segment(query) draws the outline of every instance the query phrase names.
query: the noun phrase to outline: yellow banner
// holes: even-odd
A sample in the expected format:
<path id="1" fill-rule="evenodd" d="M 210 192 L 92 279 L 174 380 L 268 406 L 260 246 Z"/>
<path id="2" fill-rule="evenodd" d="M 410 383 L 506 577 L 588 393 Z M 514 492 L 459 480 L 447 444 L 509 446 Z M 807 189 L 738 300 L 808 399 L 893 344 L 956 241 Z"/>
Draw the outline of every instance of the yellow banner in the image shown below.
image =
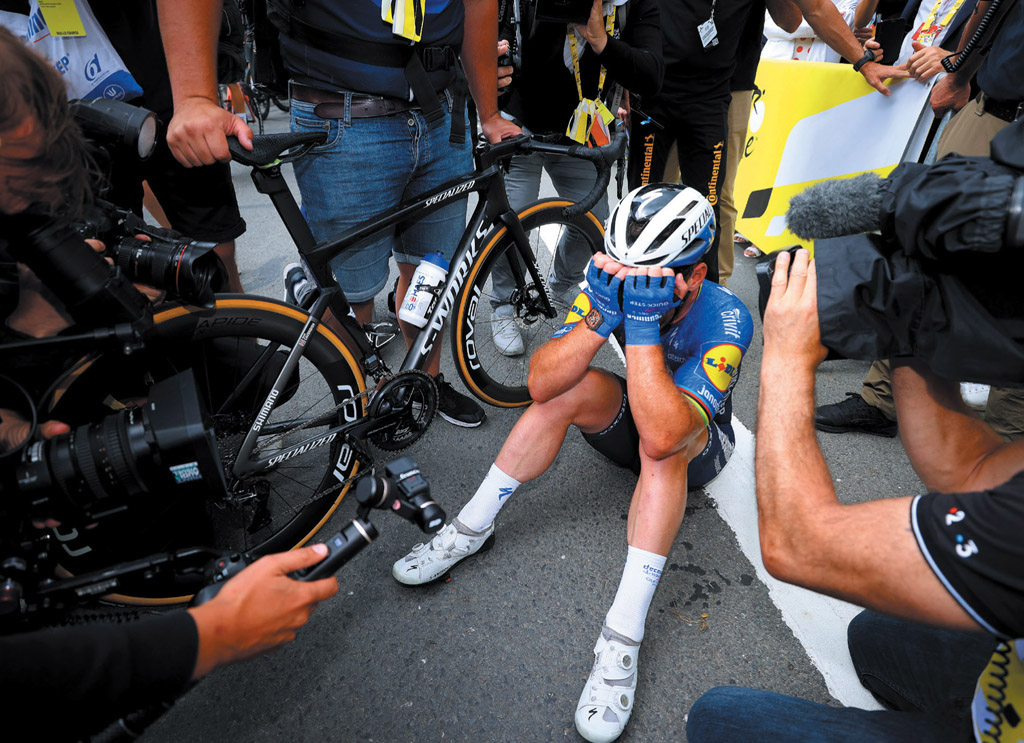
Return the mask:
<path id="1" fill-rule="evenodd" d="M 872 172 L 885 176 L 901 161 L 918 159 L 933 116 L 927 102 L 931 84 L 922 84 L 912 80 L 893 81 L 888 98 L 871 88 L 850 65 L 786 60 L 763 60 L 759 65 L 748 130 L 734 188 L 737 217 L 736 229 L 765 253 L 800 244 L 810 248 L 814 246 L 787 231 L 785 215 L 791 197 L 820 180 Z"/>

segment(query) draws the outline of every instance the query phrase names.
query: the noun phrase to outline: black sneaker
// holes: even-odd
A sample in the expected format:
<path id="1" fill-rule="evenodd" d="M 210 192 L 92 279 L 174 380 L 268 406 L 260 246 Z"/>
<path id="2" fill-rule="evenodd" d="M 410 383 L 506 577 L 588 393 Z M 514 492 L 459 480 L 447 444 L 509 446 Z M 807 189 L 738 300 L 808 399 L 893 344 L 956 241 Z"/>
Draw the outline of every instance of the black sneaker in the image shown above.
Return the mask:
<path id="1" fill-rule="evenodd" d="M 864 401 L 859 393 L 847 393 L 847 399 L 840 402 L 818 407 L 815 412 L 815 428 L 821 431 L 833 433 L 858 432 L 885 437 L 894 437 L 897 433 L 897 422 L 891 420 L 880 410 Z"/>
<path id="2" fill-rule="evenodd" d="M 291 263 L 284 268 L 284 302 L 306 309 L 312 306 L 318 293 L 314 284 L 307 277 L 301 264 L 297 263 Z"/>
<path id="3" fill-rule="evenodd" d="M 444 380 L 443 374 L 438 374 L 435 379 L 438 389 L 438 413 L 447 421 L 457 426 L 466 427 L 478 427 L 484 422 L 486 415 L 482 407 L 469 397 L 455 390 L 450 383 Z"/>

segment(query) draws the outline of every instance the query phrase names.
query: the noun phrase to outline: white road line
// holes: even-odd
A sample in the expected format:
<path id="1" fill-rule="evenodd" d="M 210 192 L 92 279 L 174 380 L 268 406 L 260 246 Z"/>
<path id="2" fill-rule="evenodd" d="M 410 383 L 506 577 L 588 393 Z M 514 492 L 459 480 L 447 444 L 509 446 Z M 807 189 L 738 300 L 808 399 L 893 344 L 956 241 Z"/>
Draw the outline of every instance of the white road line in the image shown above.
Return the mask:
<path id="1" fill-rule="evenodd" d="M 741 549 L 755 568 L 758 578 L 768 587 L 771 598 L 780 610 L 783 618 L 824 678 L 830 694 L 845 705 L 867 709 L 882 709 L 858 681 L 847 649 L 846 632 L 848 622 L 861 610 L 857 606 L 778 581 L 768 574 L 761 559 L 758 533 L 754 470 L 754 435 L 734 417 L 733 424 L 736 435 L 736 448 L 724 470 L 704 491 L 716 501 L 719 514 L 735 533 Z"/>

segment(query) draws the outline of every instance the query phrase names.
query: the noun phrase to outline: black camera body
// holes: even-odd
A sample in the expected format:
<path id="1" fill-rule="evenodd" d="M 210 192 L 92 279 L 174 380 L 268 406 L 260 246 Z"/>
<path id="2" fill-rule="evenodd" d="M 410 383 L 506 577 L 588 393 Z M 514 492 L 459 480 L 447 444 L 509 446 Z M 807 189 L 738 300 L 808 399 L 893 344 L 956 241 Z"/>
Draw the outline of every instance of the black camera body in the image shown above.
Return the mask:
<path id="1" fill-rule="evenodd" d="M 818 317 L 822 343 L 829 351 L 829 357 L 867 360 L 912 357 L 923 361 L 935 374 L 946 379 L 1018 387 L 1024 385 L 1024 303 L 1020 286 L 1024 273 L 1024 119 L 1004 129 L 992 141 L 992 158 L 949 155 L 933 165 L 901 164 L 886 180 L 869 175 L 821 183 L 793 198 L 787 215 L 790 229 L 801 237 L 815 239 Z M 763 318 L 778 253 L 758 264 L 759 306 Z"/>
<path id="2" fill-rule="evenodd" d="M 130 281 L 148 285 L 165 291 L 169 299 L 180 299 L 189 303 L 205 307 L 213 307 L 214 293 L 226 288 L 227 276 L 223 263 L 214 251 L 216 243 L 191 240 L 172 230 L 150 226 L 134 214 L 102 199 L 97 199 L 86 215 L 85 219 L 73 226 L 82 237 L 100 240 L 106 246 L 106 253 Z"/>

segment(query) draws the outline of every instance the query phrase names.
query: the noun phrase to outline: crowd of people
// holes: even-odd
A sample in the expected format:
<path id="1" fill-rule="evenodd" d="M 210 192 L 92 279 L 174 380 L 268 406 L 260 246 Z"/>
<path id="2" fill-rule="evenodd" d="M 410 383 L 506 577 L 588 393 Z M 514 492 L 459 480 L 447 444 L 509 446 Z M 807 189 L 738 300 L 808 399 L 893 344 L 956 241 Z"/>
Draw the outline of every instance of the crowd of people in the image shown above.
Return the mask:
<path id="1" fill-rule="evenodd" d="M 549 20 L 544 0 L 494 0 L 443 0 L 354 4 L 310 0 L 277 3 L 281 58 L 290 78 L 291 130 L 325 132 L 328 140 L 294 166 L 304 214 L 315 237 L 322 240 L 472 169 L 468 93 L 481 135 L 493 144 L 523 134 L 560 134 L 582 143 L 601 144 L 618 118 L 630 129 L 629 193 L 616 207 L 600 200 L 593 211 L 606 225 L 605 249 L 592 256 L 579 239 L 562 240 L 547 281 L 570 309 L 563 325 L 530 359 L 530 404 L 512 429 L 479 487 L 449 524 L 393 564 L 393 579 L 410 587 L 434 581 L 494 542 L 496 519 L 515 491 L 548 470 L 572 427 L 605 458 L 637 475 L 626 524 L 627 547 L 617 592 L 597 634 L 593 666 L 574 710 L 575 727 L 587 741 L 611 741 L 622 735 L 633 710 L 646 617 L 686 510 L 687 491 L 713 481 L 733 453 L 732 396 L 755 331 L 751 312 L 726 286 L 734 270 L 735 181 L 759 58 L 845 60 L 882 96 L 893 78 L 929 82 L 967 46 L 993 2 L 1006 3 L 992 38 L 931 89 L 935 114 L 958 112 L 941 132 L 937 152 L 987 156 L 993 137 L 1024 137 L 1024 2 L 1015 0 L 911 0 L 901 7 L 877 0 L 745 0 L 716 7 L 717 0 L 592 0 L 572 19 Z M 814 372 L 825 356 L 818 320 L 816 262 L 803 251 L 778 257 L 764 321 L 756 463 L 759 526 L 764 564 L 776 578 L 868 607 L 849 627 L 850 651 L 865 686 L 889 709 L 881 712 L 829 707 L 764 691 L 725 687 L 709 690 L 689 711 L 688 740 L 965 740 L 971 735 L 971 711 L 963 700 L 996 649 L 1024 632 L 1024 548 L 1015 535 L 1024 516 L 1024 396 L 1020 387 L 993 386 L 982 418 L 964 404 L 958 380 L 944 380 L 913 357 L 877 361 L 858 395 L 814 409 Z M 176 692 L 219 665 L 251 657 L 290 640 L 316 605 L 338 591 L 334 579 L 299 584 L 287 575 L 324 557 L 321 547 L 266 557 L 240 573 L 210 604 L 135 624 L 0 638 L 5 702 L 39 709 L 38 689 L 55 689 L 92 724 Z M 91 10 L 145 93 L 139 100 L 167 125 L 165 142 L 143 166 L 117 166 L 109 199 L 140 212 L 147 182 L 174 230 L 218 244 L 232 291 L 243 291 L 233 254 L 245 227 L 231 184 L 227 135 L 252 148 L 252 130 L 217 101 L 217 46 L 222 0 L 155 0 L 133 4 L 90 0 Z M 71 124 L 60 77 L 52 65 L 0 30 L 0 214 L 10 217 L 35 207 L 67 216 L 89 199 L 83 143 Z M 373 320 L 374 299 L 388 284 L 391 257 L 398 265 L 397 298 L 405 295 L 419 260 L 438 249 L 450 259 L 466 221 L 465 201 L 453 201 L 423 220 L 338 256 L 330 265 L 361 323 Z M 928 492 L 914 498 L 886 497 L 852 506 L 839 503 L 814 430 L 895 435 L 898 426 L 906 452 Z M 579 160 L 534 154 L 513 158 L 507 179 L 509 201 L 516 210 L 536 198 L 545 171 L 561 196 L 574 201 L 594 186 L 593 170 Z M 4 327 L 5 339 L 54 334 L 71 324 L 52 295 L 22 267 L 20 296 Z M 493 343 L 508 357 L 525 352 L 510 299 L 511 276 L 495 271 Z M 480 427 L 485 411 L 440 376 L 440 343 L 427 370 L 438 379 L 440 415 L 457 426 Z M 593 365 L 596 354 L 613 336 L 625 351 L 625 376 Z M 885 47 L 871 29 L 896 17 L 902 23 L 898 49 Z M 13 447 L 23 426 L 9 411 L 0 410 L 0 440 Z M 29 14 L 29 2 L 0 0 L 0 10 Z M 400 322 L 407 341 L 417 329 Z"/>

